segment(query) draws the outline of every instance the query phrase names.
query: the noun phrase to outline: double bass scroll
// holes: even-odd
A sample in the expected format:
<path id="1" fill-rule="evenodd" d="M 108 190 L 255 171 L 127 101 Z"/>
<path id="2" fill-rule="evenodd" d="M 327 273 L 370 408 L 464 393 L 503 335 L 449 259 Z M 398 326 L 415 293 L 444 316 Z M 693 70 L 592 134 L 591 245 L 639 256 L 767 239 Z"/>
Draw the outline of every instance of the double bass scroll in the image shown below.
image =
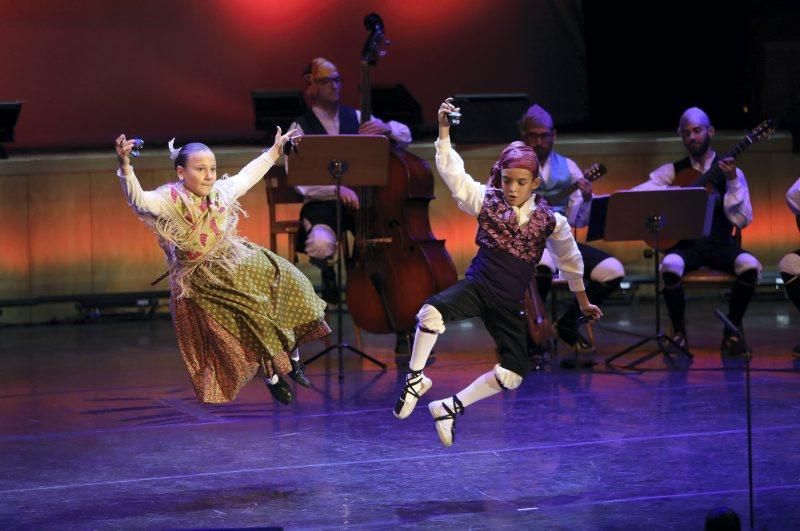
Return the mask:
<path id="1" fill-rule="evenodd" d="M 433 236 L 428 215 L 428 206 L 434 195 L 433 175 L 429 165 L 422 159 L 394 145 L 390 151 L 387 186 L 371 187 L 362 195 L 361 218 L 356 231 L 356 239 L 352 255 L 347 263 L 347 298 L 349 310 L 354 324 L 371 333 L 405 332 L 415 325 L 417 312 L 428 297 L 454 284 L 457 279 L 455 266 L 442 241 Z M 370 32 L 364 47 L 361 62 L 361 122 L 367 122 L 372 118 L 369 68 L 385 53 L 379 48 L 386 42 L 382 18 L 374 13 L 365 17 L 365 26 Z"/>

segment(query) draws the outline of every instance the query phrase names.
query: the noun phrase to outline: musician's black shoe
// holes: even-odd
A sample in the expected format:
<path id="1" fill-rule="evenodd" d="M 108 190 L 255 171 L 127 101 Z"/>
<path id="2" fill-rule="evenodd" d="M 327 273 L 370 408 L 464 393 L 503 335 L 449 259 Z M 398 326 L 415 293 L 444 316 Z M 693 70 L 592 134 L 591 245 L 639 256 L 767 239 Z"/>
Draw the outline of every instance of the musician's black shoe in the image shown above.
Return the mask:
<path id="1" fill-rule="evenodd" d="M 409 343 L 409 338 L 403 333 L 398 332 L 396 335 L 396 341 L 394 351 L 397 354 L 401 354 L 410 355 L 411 347 L 413 343 L 413 339 L 411 339 L 412 343 Z"/>
<path id="2" fill-rule="evenodd" d="M 339 304 L 340 298 L 339 289 L 336 280 L 336 276 L 334 268 L 328 265 L 321 269 L 322 278 L 321 297 L 325 302 L 332 304 Z"/>
<path id="3" fill-rule="evenodd" d="M 289 373 L 290 378 L 296 382 L 300 385 L 307 388 L 312 388 L 313 386 L 312 382 L 305 376 L 304 371 L 305 365 L 299 360 L 290 359 L 292 369 Z"/>
<path id="4" fill-rule="evenodd" d="M 721 354 L 724 356 L 741 356 L 746 354 L 746 349 L 743 341 L 738 337 L 734 335 L 725 335 L 721 345 Z"/>
<path id="5" fill-rule="evenodd" d="M 288 405 L 293 401 L 293 394 L 289 384 L 279 376 L 277 384 L 271 384 L 269 378 L 264 377 L 264 381 L 270 393 L 274 399 L 283 404 Z"/>
<path id="6" fill-rule="evenodd" d="M 595 348 L 593 344 L 578 331 L 577 328 L 567 326 L 561 322 L 556 322 L 556 329 L 559 339 L 560 339 L 576 352 L 581 354 L 594 352 Z"/>
<path id="7" fill-rule="evenodd" d="M 679 329 L 674 331 L 671 337 L 672 341 L 684 350 L 688 351 L 688 341 L 687 334 L 685 329 Z M 668 349 L 671 351 L 675 351 L 674 345 L 672 345 L 672 348 Z"/>
<path id="8" fill-rule="evenodd" d="M 527 349 L 532 371 L 543 371 L 550 363 L 551 357 L 550 353 L 547 349 L 547 346 L 538 345 L 532 341 L 528 341 Z"/>

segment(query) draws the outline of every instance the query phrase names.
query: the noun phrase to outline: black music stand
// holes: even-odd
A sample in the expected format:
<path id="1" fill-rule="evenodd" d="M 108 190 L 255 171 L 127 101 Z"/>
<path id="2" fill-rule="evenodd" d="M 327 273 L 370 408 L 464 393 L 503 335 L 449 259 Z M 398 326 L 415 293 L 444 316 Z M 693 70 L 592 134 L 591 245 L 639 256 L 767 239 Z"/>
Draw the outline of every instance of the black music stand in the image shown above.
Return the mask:
<path id="1" fill-rule="evenodd" d="M 752 359 L 752 351 L 745 341 L 743 332 L 730 321 L 719 309 L 715 309 L 714 313 L 717 317 L 724 325 L 727 333 L 731 333 L 741 342 L 745 349 L 745 353 L 743 357 L 745 365 L 746 401 L 746 418 L 747 440 L 748 476 L 749 509 L 750 529 L 755 529 L 754 522 L 754 502 L 753 479 L 752 456 L 752 439 L 751 386 L 750 363 Z"/>
<path id="2" fill-rule="evenodd" d="M 388 178 L 389 150 L 389 141 L 387 137 L 379 135 L 304 135 L 298 145 L 296 154 L 289 157 L 287 168 L 287 183 L 292 186 L 303 185 L 328 185 L 333 178 L 336 188 L 336 234 L 338 243 L 342 241 L 342 220 L 340 188 L 343 184 L 353 186 L 371 186 L 386 185 Z M 387 365 L 342 341 L 342 317 L 343 311 L 341 301 L 337 308 L 337 343 L 323 350 L 307 360 L 306 365 L 311 363 L 334 349 L 338 351 L 339 379 L 343 380 L 343 349 L 349 350 L 385 369 Z M 337 257 L 337 289 L 340 301 L 343 300 L 342 277 L 342 253 L 340 247 Z M 324 176 L 327 173 L 331 176 L 327 181 Z"/>
<path id="3" fill-rule="evenodd" d="M 671 345 L 680 353 L 692 360 L 693 355 L 660 330 L 660 290 L 659 257 L 662 240 L 698 239 L 709 233 L 715 199 L 703 188 L 680 188 L 665 190 L 643 191 L 624 191 L 611 194 L 608 203 L 608 213 L 604 233 L 605 241 L 624 241 L 641 240 L 653 243 L 655 290 L 655 334 L 639 341 L 606 359 L 605 364 L 610 367 L 612 361 L 634 350 L 650 341 L 655 341 L 659 348 L 627 364 L 625 369 L 632 369 L 662 352 L 672 367 L 677 367 L 667 346 Z"/>
<path id="4" fill-rule="evenodd" d="M 14 129 L 21 109 L 22 101 L 15 101 L 13 102 L 0 102 L 0 142 L 10 142 L 14 140 Z M 9 157 L 1 143 L 0 146 L 0 159 L 6 159 Z"/>

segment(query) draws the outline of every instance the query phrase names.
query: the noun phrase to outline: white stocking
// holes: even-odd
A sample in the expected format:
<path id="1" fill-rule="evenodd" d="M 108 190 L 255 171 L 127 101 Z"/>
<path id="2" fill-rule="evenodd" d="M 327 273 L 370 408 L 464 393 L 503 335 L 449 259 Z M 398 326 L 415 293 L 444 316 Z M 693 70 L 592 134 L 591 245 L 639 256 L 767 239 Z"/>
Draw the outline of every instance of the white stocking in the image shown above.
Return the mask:
<path id="1" fill-rule="evenodd" d="M 413 348 L 409 366 L 412 371 L 421 371 L 425 366 L 429 356 L 438 338 L 438 334 L 426 332 L 418 328 L 415 335 Z"/>
<path id="2" fill-rule="evenodd" d="M 457 393 L 457 397 L 461 402 L 465 408 L 473 403 L 501 392 L 502 389 L 496 379 L 494 370 L 490 370 L 477 378 L 468 387 Z M 447 404 L 452 407 L 453 404 Z"/>

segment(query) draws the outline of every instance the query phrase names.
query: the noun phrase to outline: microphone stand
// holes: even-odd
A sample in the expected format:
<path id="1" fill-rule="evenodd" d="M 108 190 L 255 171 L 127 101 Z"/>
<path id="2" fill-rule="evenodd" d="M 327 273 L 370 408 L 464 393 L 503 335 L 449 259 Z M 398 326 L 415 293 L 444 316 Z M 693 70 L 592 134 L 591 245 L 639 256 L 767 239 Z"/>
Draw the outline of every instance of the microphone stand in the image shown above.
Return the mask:
<path id="1" fill-rule="evenodd" d="M 743 334 L 719 309 L 714 309 L 715 316 L 724 324 L 727 332 L 733 335 L 741 342 L 745 349 L 744 359 L 745 363 L 746 403 L 746 423 L 747 441 L 749 504 L 750 528 L 754 530 L 754 505 L 753 482 L 752 457 L 752 432 L 751 409 L 751 393 L 750 370 L 750 363 L 753 353 L 745 341 Z"/>

